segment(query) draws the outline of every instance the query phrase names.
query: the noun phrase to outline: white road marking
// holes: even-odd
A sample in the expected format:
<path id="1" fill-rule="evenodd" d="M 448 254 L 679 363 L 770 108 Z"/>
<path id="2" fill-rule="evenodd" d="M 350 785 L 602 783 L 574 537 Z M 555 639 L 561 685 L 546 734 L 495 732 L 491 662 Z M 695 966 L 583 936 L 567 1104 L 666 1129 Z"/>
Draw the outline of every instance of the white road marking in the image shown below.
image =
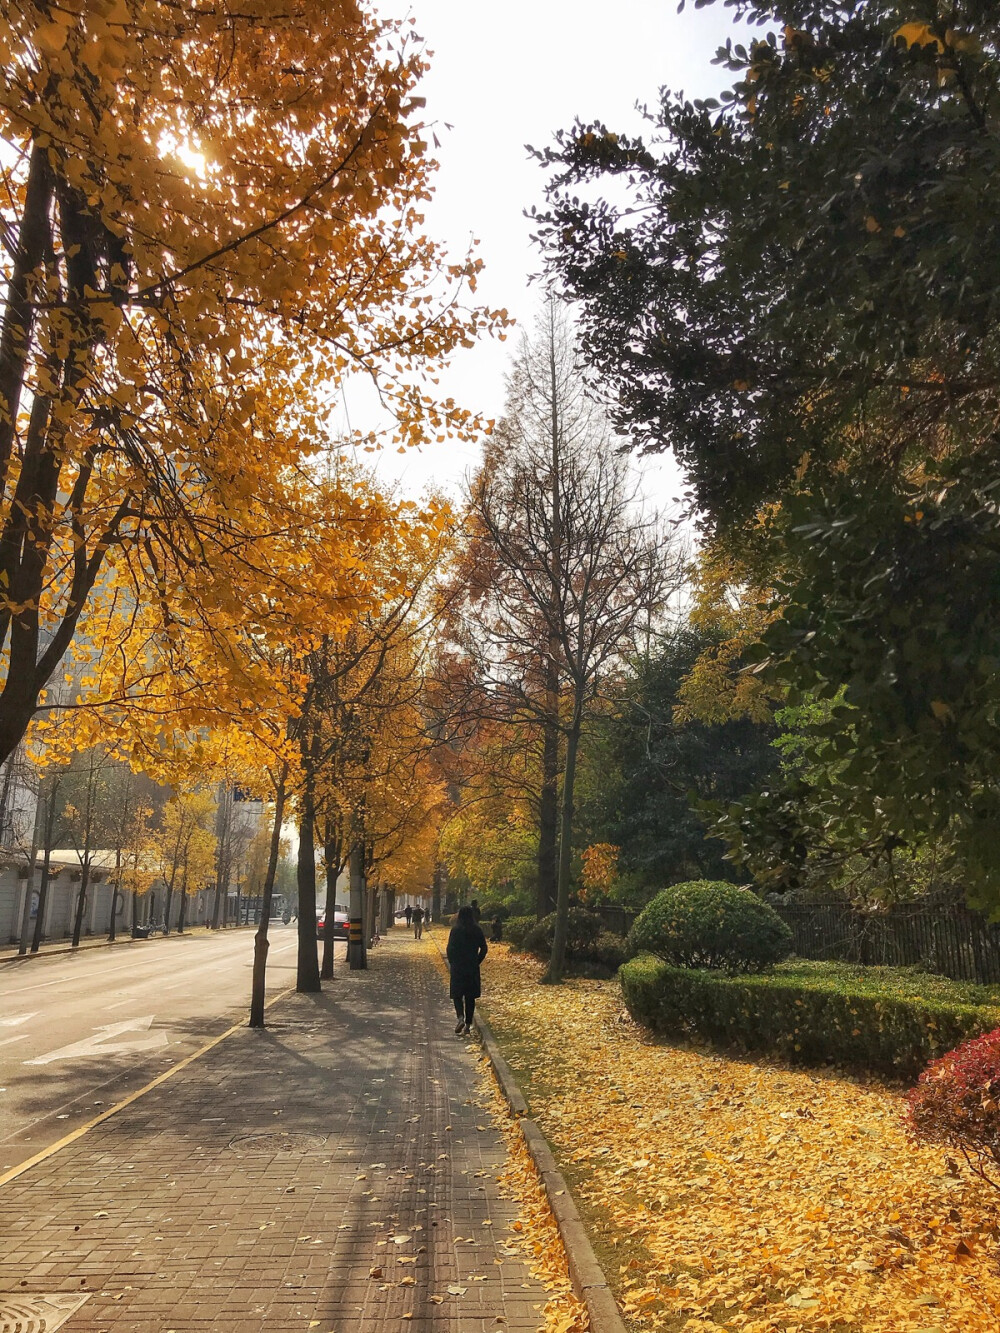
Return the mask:
<path id="1" fill-rule="evenodd" d="M 0 1040 L 0 1047 L 4 1047 L 28 1039 L 28 1034 L 20 1034 L 22 1035 L 7 1038 Z"/>
<path id="2" fill-rule="evenodd" d="M 149 1028 L 154 1020 L 154 1014 L 98 1027 L 92 1036 L 31 1060 L 25 1061 L 26 1065 L 45 1065 L 54 1061 L 95 1055 L 100 1056 L 111 1054 L 135 1053 L 152 1050 L 169 1044 L 167 1034 L 161 1031 L 144 1036 L 137 1036 L 115 1041 L 126 1033 Z"/>
<path id="3" fill-rule="evenodd" d="M 150 954 L 141 955 L 147 961 L 143 964 L 139 959 L 119 967 L 100 967 L 90 972 L 78 972 L 74 970 L 54 979 L 0 991 L 0 999 L 8 997 L 18 997 L 30 991 L 77 982 L 100 980 L 124 972 L 134 972 L 142 966 L 156 966 L 150 960 Z M 186 966 L 195 971 L 206 966 L 216 967 L 219 961 L 218 954 L 183 959 L 182 966 Z M 231 938 L 211 942 L 221 945 L 240 944 L 252 945 L 252 937 L 246 938 L 242 936 L 235 940 Z M 149 979 L 137 974 L 134 981 L 141 983 Z M 56 957 L 57 962 L 66 956 Z M 78 956 L 74 962 L 80 961 Z"/>
<path id="4" fill-rule="evenodd" d="M 34 1012 L 13 1017 L 4 1018 L 0 1018 L 0 1027 L 12 1027 L 20 1025 L 34 1017 L 38 1010 Z"/>
<path id="5" fill-rule="evenodd" d="M 132 980 L 139 984 L 149 981 L 159 982 L 159 977 L 143 977 L 136 969 L 144 965 L 137 959 L 119 968 L 97 968 L 91 972 L 68 972 L 50 981 L 38 981 L 28 986 L 13 986 L 8 990 L 0 990 L 0 1000 L 7 998 L 19 998 L 31 990 L 44 990 L 51 986 L 65 986 L 74 981 L 104 981 L 106 977 L 112 977 L 122 972 L 133 972 Z M 195 973 L 204 968 L 215 968 L 219 963 L 219 954 L 212 953 L 193 958 L 184 958 L 179 965 Z M 251 957 L 247 962 L 248 969 L 253 963 L 252 952 L 253 936 L 217 941 L 219 945 L 244 945 L 251 949 Z M 297 949 L 297 940 L 293 940 L 287 944 L 272 944 L 270 958 L 276 953 L 288 953 L 289 949 Z M 233 948 L 232 953 L 239 954 L 239 950 Z M 148 961 L 148 954 L 142 954 Z M 156 966 L 154 961 L 148 966 Z"/>

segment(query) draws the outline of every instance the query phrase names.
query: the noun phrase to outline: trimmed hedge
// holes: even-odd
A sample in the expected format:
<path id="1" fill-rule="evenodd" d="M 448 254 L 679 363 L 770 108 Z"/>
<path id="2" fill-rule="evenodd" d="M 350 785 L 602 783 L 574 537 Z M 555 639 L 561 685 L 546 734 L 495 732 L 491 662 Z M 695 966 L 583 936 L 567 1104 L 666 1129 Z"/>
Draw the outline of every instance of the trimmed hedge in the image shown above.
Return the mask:
<path id="1" fill-rule="evenodd" d="M 951 984 L 932 978 L 925 987 L 911 974 L 898 975 L 894 969 L 858 969 L 836 964 L 784 964 L 772 973 L 731 977 L 721 973 L 672 967 L 648 954 L 629 961 L 619 972 L 625 1002 L 632 1017 L 664 1035 L 702 1038 L 721 1046 L 771 1054 L 798 1063 L 836 1065 L 898 1077 L 915 1078 L 928 1063 L 961 1042 L 1000 1026 L 1000 1005 L 994 995 L 991 1004 L 968 1003 L 964 998 L 971 988 L 954 985 L 955 998 L 947 998 Z"/>
<path id="2" fill-rule="evenodd" d="M 729 974 L 763 972 L 790 954 L 793 933 L 775 911 L 751 890 L 723 881 L 696 880 L 677 884 L 659 891 L 638 916 L 629 934 L 630 954 L 652 953 L 670 965 L 688 968 L 720 969 Z"/>

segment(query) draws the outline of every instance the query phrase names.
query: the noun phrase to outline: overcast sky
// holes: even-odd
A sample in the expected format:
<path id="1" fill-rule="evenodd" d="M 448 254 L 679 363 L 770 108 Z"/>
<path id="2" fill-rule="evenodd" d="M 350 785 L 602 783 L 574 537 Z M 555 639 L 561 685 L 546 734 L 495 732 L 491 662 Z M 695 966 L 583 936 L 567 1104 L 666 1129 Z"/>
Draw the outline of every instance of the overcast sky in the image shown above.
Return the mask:
<path id="1" fill-rule="evenodd" d="M 726 73 L 711 63 L 717 48 L 734 27 L 722 3 L 677 15 L 676 0 L 508 0 L 499 5 L 465 0 L 412 0 L 410 13 L 433 56 L 422 91 L 441 142 L 435 201 L 428 212 L 428 232 L 461 254 L 474 236 L 486 268 L 477 294 L 484 304 L 506 308 L 520 323 L 530 323 L 537 298 L 528 276 L 540 268 L 524 210 L 542 202 L 543 171 L 529 156 L 524 145 L 545 146 L 559 127 L 569 127 L 576 117 L 601 120 L 616 130 L 638 130 L 637 102 L 655 102 L 660 86 L 703 97 L 725 86 Z M 502 412 L 506 361 L 512 345 L 485 341 L 461 356 L 443 387 L 464 405 L 495 417 Z M 379 458 L 379 471 L 398 478 L 406 492 L 417 493 L 431 482 L 453 486 L 476 460 L 476 450 L 446 444 Z M 678 489 L 670 465 L 657 468 L 649 483 L 661 499 Z M 392 13 L 391 0 L 383 0 L 382 12 Z"/>

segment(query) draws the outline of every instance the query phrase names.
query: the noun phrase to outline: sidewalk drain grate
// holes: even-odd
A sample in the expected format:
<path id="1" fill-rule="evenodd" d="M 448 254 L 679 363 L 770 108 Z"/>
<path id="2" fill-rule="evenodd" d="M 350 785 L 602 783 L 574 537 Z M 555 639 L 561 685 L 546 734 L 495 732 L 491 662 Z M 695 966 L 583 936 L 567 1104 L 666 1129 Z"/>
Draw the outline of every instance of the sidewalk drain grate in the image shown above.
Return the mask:
<path id="1" fill-rule="evenodd" d="M 229 1141 L 228 1147 L 241 1155 L 265 1155 L 301 1153 L 326 1148 L 328 1136 L 293 1133 L 283 1133 L 255 1133 L 238 1136 Z"/>
<path id="2" fill-rule="evenodd" d="M 72 1294 L 6 1293 L 0 1292 L 0 1333 L 55 1333 L 89 1298 L 89 1294 Z"/>

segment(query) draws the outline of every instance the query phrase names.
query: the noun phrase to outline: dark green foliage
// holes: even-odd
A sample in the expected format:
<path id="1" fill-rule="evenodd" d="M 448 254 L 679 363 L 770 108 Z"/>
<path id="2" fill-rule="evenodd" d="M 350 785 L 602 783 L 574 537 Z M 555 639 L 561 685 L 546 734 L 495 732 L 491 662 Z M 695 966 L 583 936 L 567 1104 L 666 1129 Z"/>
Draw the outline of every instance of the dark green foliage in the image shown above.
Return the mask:
<path id="1" fill-rule="evenodd" d="M 620 847 L 621 899 L 641 906 L 661 884 L 693 878 L 724 879 L 740 875 L 732 863 L 725 860 L 725 842 L 708 835 L 706 816 L 697 808 L 700 801 L 734 802 L 756 788 L 777 766 L 778 757 L 770 745 L 776 728 L 744 720 L 715 725 L 674 722 L 681 684 L 700 654 L 715 643 L 713 635 L 687 627 L 665 637 L 658 652 L 637 663 L 615 717 L 598 722 L 587 759 L 580 810 L 581 845 L 606 842 Z"/>
<path id="2" fill-rule="evenodd" d="M 480 908 L 481 924 L 488 924 L 498 917 L 504 922 L 512 915 L 511 906 L 501 899 L 488 898 L 480 902 Z M 470 898 L 464 901 L 471 901 Z"/>
<path id="3" fill-rule="evenodd" d="M 571 907 L 569 915 L 569 938 L 567 948 L 567 962 L 570 973 L 606 978 L 614 975 L 628 956 L 625 941 L 619 936 L 604 930 L 599 916 L 579 907 Z M 554 928 L 554 913 L 536 924 L 533 920 L 519 947 L 545 962 L 549 959 Z"/>
<path id="4" fill-rule="evenodd" d="M 719 827 L 774 884 L 794 883 L 820 841 L 834 865 L 857 852 L 881 864 L 901 842 L 912 848 L 948 836 L 969 868 L 972 902 L 1000 910 L 998 682 L 1000 678 L 1000 557 L 995 488 L 1000 375 L 1000 7 L 985 0 L 962 0 L 950 7 L 900 0 L 817 5 L 814 0 L 726 0 L 728 8 L 760 25 L 760 40 L 728 47 L 721 60 L 735 80 L 720 102 L 689 103 L 666 94 L 652 145 L 620 138 L 599 125 L 575 127 L 543 155 L 554 172 L 549 211 L 539 222 L 552 267 L 583 310 L 583 356 L 618 401 L 620 428 L 648 450 L 670 447 L 683 463 L 703 521 L 749 560 L 761 585 L 777 577 L 784 612 L 761 651 L 794 698 L 845 696 L 816 742 L 810 781 L 781 780 Z M 616 177 L 612 198 L 592 203 L 591 183 Z"/>
<path id="5" fill-rule="evenodd" d="M 504 924 L 504 939 L 515 949 L 522 948 L 526 935 L 537 925 L 535 916 L 514 916 L 507 919 Z"/>
<path id="6" fill-rule="evenodd" d="M 567 920 L 567 954 L 574 954 L 594 944 L 601 932 L 602 924 L 600 916 L 578 906 L 570 906 Z M 552 947 L 557 914 L 552 913 L 534 924 L 523 940 L 523 949 L 540 957 L 548 958 Z"/>
<path id="7" fill-rule="evenodd" d="M 610 932 L 602 931 L 593 943 L 573 950 L 569 959 L 574 971 L 584 970 L 596 976 L 613 976 L 627 959 L 627 950 L 625 941 L 619 936 Z"/>
<path id="8" fill-rule="evenodd" d="M 838 496 L 818 511 L 816 497 L 786 505 L 789 546 L 798 552 L 796 573 L 780 589 L 785 612 L 768 630 L 758 653 L 774 679 L 788 683 L 791 703 L 810 697 L 827 702 L 801 730 L 801 762 L 764 791 L 729 812 L 716 827 L 755 876 L 778 887 L 796 887 L 805 859 L 822 846 L 833 864 L 859 850 L 883 863 L 900 844 L 951 846 L 966 868 L 967 895 L 972 904 L 995 908 L 1000 898 L 1000 858 L 996 837 L 1000 808 L 995 776 L 1000 764 L 1000 732 L 994 724 L 1000 704 L 1000 526 L 997 514 L 997 457 L 992 449 L 973 460 L 956 458 L 938 467 L 932 479 L 913 486 L 871 488 L 862 496 L 860 483 L 844 482 Z"/>
<path id="9" fill-rule="evenodd" d="M 889 969 L 860 969 L 841 964 L 783 964 L 770 974 L 732 978 L 719 973 L 676 968 L 646 954 L 627 963 L 619 974 L 626 1004 L 634 1019 L 667 1036 L 697 1037 L 725 1047 L 770 1054 L 793 1062 L 840 1065 L 857 1071 L 909 1078 L 917 1076 L 928 1061 L 970 1037 L 992 1030 L 1000 1024 L 1000 1004 L 994 995 L 992 1006 L 970 1002 L 968 996 L 985 992 L 938 979 L 916 979 L 910 974 Z"/>
<path id="10" fill-rule="evenodd" d="M 641 912 L 628 936 L 629 953 L 652 953 L 673 966 L 688 968 L 719 968 L 731 974 L 762 971 L 789 955 L 792 933 L 775 911 L 750 890 L 725 882 L 701 880 L 675 885 L 661 891 Z"/>
<path id="11" fill-rule="evenodd" d="M 665 93 L 650 144 L 612 134 L 601 124 L 573 127 L 542 155 L 552 170 L 549 211 L 538 220 L 551 267 L 583 313 L 583 356 L 617 399 L 622 430 L 652 452 L 670 447 L 686 468 L 698 510 L 725 528 L 788 489 L 804 453 L 820 471 L 857 449 L 877 467 L 894 467 L 910 445 L 948 421 L 950 442 L 992 430 L 1000 388 L 996 335 L 1000 306 L 1000 101 L 998 94 L 1000 9 L 984 0 L 962 0 L 951 9 L 904 0 L 817 5 L 814 0 L 733 0 L 729 6 L 762 25 L 757 41 L 730 45 L 721 60 L 735 81 L 719 101 L 689 102 Z M 891 411 L 899 426 L 889 444 L 865 439 L 844 427 Z M 921 42 L 895 36 L 903 25 L 930 18 L 931 34 Z M 612 180 L 609 196 L 594 203 L 592 183 Z"/>

